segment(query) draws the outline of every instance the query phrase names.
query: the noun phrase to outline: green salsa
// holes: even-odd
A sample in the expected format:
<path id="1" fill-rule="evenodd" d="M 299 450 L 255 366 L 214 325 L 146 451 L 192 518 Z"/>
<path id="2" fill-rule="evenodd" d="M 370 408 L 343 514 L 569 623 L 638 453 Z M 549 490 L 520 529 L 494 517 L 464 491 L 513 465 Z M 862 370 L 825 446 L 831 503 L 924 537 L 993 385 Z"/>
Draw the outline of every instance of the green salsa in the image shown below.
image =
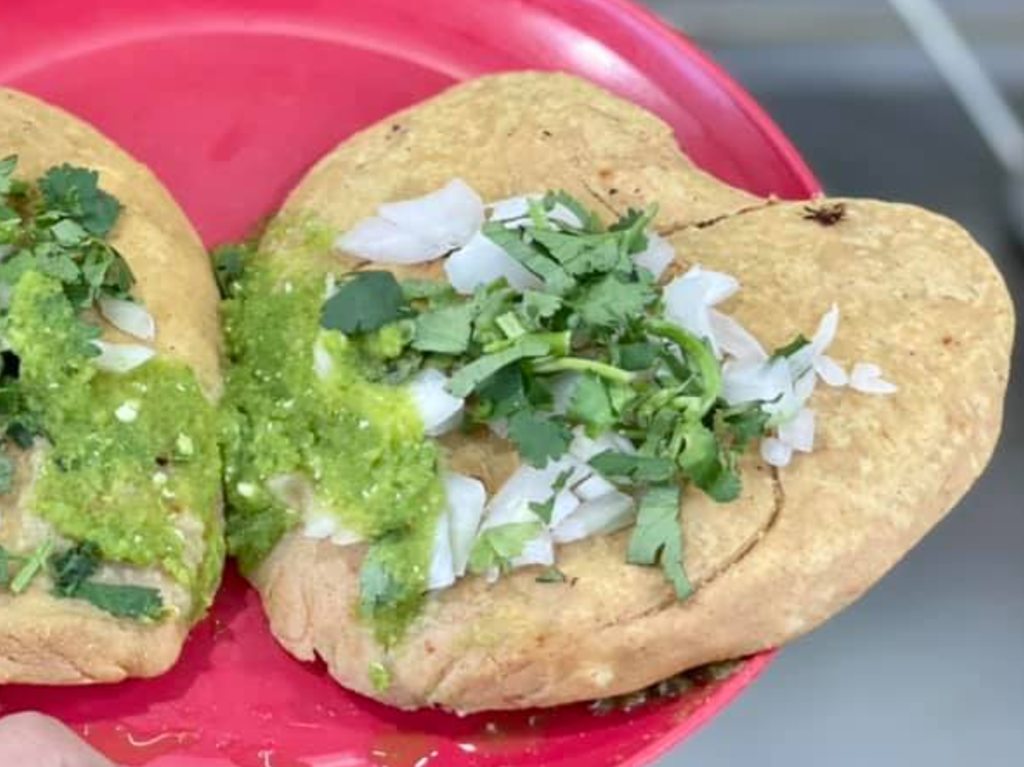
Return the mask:
<path id="1" fill-rule="evenodd" d="M 364 375 L 367 349 L 357 347 L 339 332 L 320 328 L 320 314 L 325 295 L 324 268 L 332 241 L 307 221 L 268 233 L 263 251 L 255 255 L 224 307 L 226 334 L 231 365 L 225 402 L 233 417 L 226 442 L 226 486 L 229 502 L 228 543 L 244 570 L 252 571 L 285 533 L 302 521 L 303 509 L 290 508 L 273 490 L 275 477 L 299 475 L 313 486 L 318 511 L 336 516 L 339 525 L 371 543 L 361 574 L 361 613 L 373 623 L 378 640 L 390 646 L 418 613 L 424 598 L 433 534 L 444 497 L 438 472 L 438 448 L 424 437 L 422 422 L 403 388 L 370 381 Z M 370 353 L 386 353 L 386 335 Z"/>
<path id="2" fill-rule="evenodd" d="M 213 406 L 205 399 L 192 372 L 182 363 L 156 358 L 124 375 L 101 372 L 91 361 L 95 328 L 83 322 L 57 279 L 31 269 L 20 276 L 12 292 L 5 324 L 5 339 L 19 360 L 17 392 L 48 442 L 32 492 L 31 509 L 69 539 L 96 543 L 104 560 L 161 569 L 193 595 L 193 615 L 201 614 L 211 601 L 219 581 L 224 548 L 218 511 L 220 467 L 218 444 L 219 418 Z M 196 518 L 184 526 L 201 524 L 202 550 L 190 550 L 177 523 L 186 510 Z"/>

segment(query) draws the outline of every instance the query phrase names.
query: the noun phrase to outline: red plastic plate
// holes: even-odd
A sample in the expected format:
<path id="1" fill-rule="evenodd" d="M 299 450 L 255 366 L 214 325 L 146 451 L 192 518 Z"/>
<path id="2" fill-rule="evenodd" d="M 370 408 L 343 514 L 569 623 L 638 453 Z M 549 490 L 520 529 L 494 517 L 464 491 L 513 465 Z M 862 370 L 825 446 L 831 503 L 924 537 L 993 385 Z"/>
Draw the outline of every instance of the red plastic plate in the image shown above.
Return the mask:
<path id="1" fill-rule="evenodd" d="M 818 190 L 815 180 L 788 142 L 747 95 L 682 37 L 623 0 L 270 0 L 36 0 L 0 3 L 0 82 L 30 91 L 91 121 L 152 167 L 175 194 L 209 245 L 240 236 L 272 210 L 311 162 L 352 131 L 463 78 L 501 69 L 562 69 L 580 73 L 654 110 L 674 126 L 682 145 L 697 162 L 721 178 L 759 193 L 801 198 Z M 273 643 L 255 595 L 231 572 L 212 614 L 193 634 L 177 667 L 161 679 L 82 689 L 7 687 L 0 690 L 0 714 L 33 708 L 58 716 L 121 764 L 169 767 L 209 767 L 233 763 L 245 767 L 394 767 L 531 765 L 594 767 L 647 764 L 712 717 L 760 673 L 771 656 L 747 660 L 733 676 L 677 699 L 600 717 L 585 706 L 463 718 L 436 712 L 410 714 L 393 711 L 336 687 L 319 666 L 295 662 Z"/>

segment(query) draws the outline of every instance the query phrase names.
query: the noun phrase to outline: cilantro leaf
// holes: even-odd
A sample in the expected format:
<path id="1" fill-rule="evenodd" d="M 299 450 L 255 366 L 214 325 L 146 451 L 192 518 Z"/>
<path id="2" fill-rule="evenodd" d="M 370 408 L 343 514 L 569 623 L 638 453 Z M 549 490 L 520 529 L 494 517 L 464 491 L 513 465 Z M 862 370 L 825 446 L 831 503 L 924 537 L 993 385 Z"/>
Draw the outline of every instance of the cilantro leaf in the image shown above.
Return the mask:
<path id="1" fill-rule="evenodd" d="M 476 390 L 479 414 L 484 420 L 504 418 L 519 410 L 529 406 L 522 372 L 519 367 L 510 365 L 503 368 L 484 381 Z"/>
<path id="2" fill-rule="evenodd" d="M 592 435 L 600 434 L 612 427 L 617 422 L 617 416 L 613 408 L 609 393 L 603 380 L 597 376 L 589 373 L 584 373 L 580 377 L 572 393 L 567 414 L 570 419 L 587 426 L 588 432 Z"/>
<path id="3" fill-rule="evenodd" d="M 511 566 L 512 560 L 521 555 L 527 543 L 542 531 L 541 522 L 520 522 L 499 525 L 483 530 L 479 535 L 471 550 L 468 566 L 471 573 L 483 574 L 495 567 L 505 573 Z"/>
<path id="4" fill-rule="evenodd" d="M 417 316 L 412 346 L 420 351 L 447 354 L 461 354 L 469 348 L 471 336 L 474 308 L 471 303 L 462 303 L 425 312 Z"/>
<path id="5" fill-rule="evenodd" d="M 93 576 L 98 569 L 101 556 L 99 548 L 94 542 L 85 541 L 51 557 L 50 564 L 54 582 L 54 590 L 57 595 L 64 597 L 73 597 L 84 581 Z"/>
<path id="6" fill-rule="evenodd" d="M 679 520 L 680 489 L 677 484 L 652 486 L 641 500 L 636 524 L 628 546 L 627 561 L 632 564 L 652 566 L 659 563 L 680 600 L 688 598 L 694 592 L 684 569 L 682 554 L 682 532 Z"/>
<path id="7" fill-rule="evenodd" d="M 560 204 L 573 213 L 581 223 L 583 232 L 594 233 L 599 233 L 603 231 L 603 225 L 599 218 L 574 197 L 562 190 L 548 192 L 543 199 L 543 205 L 546 210 L 550 211 Z"/>
<path id="8" fill-rule="evenodd" d="M 533 229 L 528 229 L 529 235 L 547 251 L 569 274 L 577 277 L 589 274 L 610 272 L 620 263 L 620 249 L 616 238 L 605 235 L 592 235 L 586 236 L 575 233 Z"/>
<path id="9" fill-rule="evenodd" d="M 101 558 L 100 548 L 93 542 L 84 541 L 59 554 L 50 557 L 50 568 L 54 583 L 53 591 L 56 596 L 83 600 L 116 617 L 154 620 L 162 616 L 164 609 L 162 595 L 158 589 L 128 584 L 110 584 L 88 580 L 98 571 Z"/>
<path id="10" fill-rule="evenodd" d="M 654 287 L 646 283 L 625 281 L 615 274 L 607 274 L 598 281 L 588 286 L 573 299 L 573 305 L 584 322 L 600 326 L 610 326 L 628 321 L 631 318 L 644 312 L 645 308 L 656 300 L 657 295 Z"/>
<path id="11" fill-rule="evenodd" d="M 590 459 L 589 464 L 599 473 L 609 479 L 625 479 L 639 483 L 658 483 L 665 482 L 674 477 L 676 470 L 673 461 L 666 457 L 625 453 L 607 450 Z"/>
<path id="12" fill-rule="evenodd" d="M 549 292 L 559 296 L 573 287 L 575 281 L 565 269 L 550 257 L 522 239 L 525 232 L 535 234 L 542 230 L 535 229 L 521 230 L 511 230 L 496 222 L 487 222 L 483 228 L 483 234 L 543 281 Z"/>
<path id="13" fill-rule="evenodd" d="M 633 371 L 646 370 L 653 366 L 659 355 L 662 346 L 649 342 L 636 342 L 619 345 L 616 349 L 615 363 L 624 370 Z"/>
<path id="14" fill-rule="evenodd" d="M 425 300 L 431 303 L 437 303 L 452 300 L 459 297 L 451 285 L 443 281 L 420 279 L 404 279 L 399 283 L 406 301 Z"/>
<path id="15" fill-rule="evenodd" d="M 551 340 L 533 335 L 527 335 L 516 339 L 506 348 L 480 357 L 457 371 L 452 377 L 449 383 L 449 390 L 454 396 L 463 397 L 472 392 L 487 379 L 503 368 L 522 359 L 544 356 L 551 351 Z"/>
<path id="16" fill-rule="evenodd" d="M 526 320 L 536 325 L 541 321 L 552 317 L 562 306 L 562 300 L 557 296 L 533 290 L 525 290 L 521 302 L 521 313 Z"/>
<path id="17" fill-rule="evenodd" d="M 529 410 L 522 410 L 513 415 L 509 420 L 509 439 L 516 444 L 520 456 L 528 463 L 542 469 L 550 459 L 556 459 L 565 454 L 572 439 L 572 433 L 566 424 L 553 418 L 547 418 Z"/>
<path id="18" fill-rule="evenodd" d="M 324 303 L 321 315 L 321 326 L 327 329 L 338 330 L 347 335 L 372 331 L 399 318 L 403 312 L 405 301 L 401 288 L 393 275 L 385 271 L 365 271 L 357 273 L 342 283 L 335 294 Z"/>
<path id="19" fill-rule="evenodd" d="M 700 423 L 689 423 L 682 427 L 685 445 L 678 458 L 678 462 L 683 474 L 702 490 L 718 502 L 727 502 L 737 499 L 741 489 L 739 478 L 725 456 L 714 433 Z"/>
<path id="20" fill-rule="evenodd" d="M 99 175 L 96 171 L 70 165 L 65 163 L 58 167 L 50 168 L 39 181 L 39 188 L 48 207 L 61 211 L 79 223 L 90 233 L 99 237 L 106 236 L 112 229 L 121 211 L 121 205 L 113 196 L 98 187 Z"/>
<path id="21" fill-rule="evenodd" d="M 81 584 L 74 594 L 74 598 L 86 601 L 99 609 L 116 617 L 154 620 L 159 619 L 164 613 L 164 604 L 160 591 L 156 588 L 133 585 L 100 583 L 93 581 L 88 581 Z"/>

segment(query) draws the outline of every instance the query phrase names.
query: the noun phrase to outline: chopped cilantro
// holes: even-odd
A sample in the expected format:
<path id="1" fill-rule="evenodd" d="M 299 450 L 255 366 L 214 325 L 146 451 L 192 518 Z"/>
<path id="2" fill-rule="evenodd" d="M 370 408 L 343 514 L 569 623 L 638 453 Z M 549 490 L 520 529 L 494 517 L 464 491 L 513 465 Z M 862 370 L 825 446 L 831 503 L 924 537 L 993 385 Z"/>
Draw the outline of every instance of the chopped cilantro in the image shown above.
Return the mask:
<path id="1" fill-rule="evenodd" d="M 509 439 L 515 443 L 522 458 L 528 463 L 539 468 L 545 467 L 549 459 L 557 459 L 566 453 L 572 438 L 572 434 L 567 425 L 553 418 L 544 417 L 533 411 L 525 410 L 516 413 L 509 420 Z"/>
<path id="2" fill-rule="evenodd" d="M 53 591 L 56 596 L 83 600 L 116 617 L 156 620 L 164 614 L 163 599 L 158 589 L 127 584 L 112 584 L 88 580 L 99 570 L 100 550 L 96 544 L 86 541 L 50 558 L 50 567 L 54 583 Z"/>
<path id="3" fill-rule="evenodd" d="M 469 346 L 472 332 L 473 308 L 470 303 L 446 306 L 420 314 L 416 319 L 415 332 L 411 346 L 420 351 L 455 355 L 465 352 Z"/>
<path id="4" fill-rule="evenodd" d="M 49 208 L 63 213 L 73 220 L 78 221 L 91 234 L 101 238 L 109 234 L 121 210 L 121 205 L 113 196 L 99 188 L 99 174 L 92 170 L 64 164 L 48 170 L 38 184 L 43 198 Z"/>
<path id="5" fill-rule="evenodd" d="M 622 479 L 638 483 L 665 483 L 674 477 L 676 470 L 674 463 L 670 458 L 661 456 L 650 456 L 617 452 L 608 450 L 595 456 L 590 460 L 590 465 L 601 474 L 610 479 Z"/>
<path id="6" fill-rule="evenodd" d="M 482 531 L 476 540 L 470 553 L 469 570 L 477 574 L 486 573 L 494 568 L 504 572 L 510 568 L 512 560 L 521 555 L 527 543 L 541 531 L 541 522 L 523 522 L 498 525 Z"/>
<path id="7" fill-rule="evenodd" d="M 672 585 L 679 599 L 686 599 L 693 591 L 684 569 L 682 554 L 682 533 L 679 518 L 680 488 L 673 484 L 653 485 L 645 494 L 641 501 L 636 524 L 628 546 L 627 561 L 633 564 L 653 566 L 659 564 Z"/>
<path id="8" fill-rule="evenodd" d="M 400 286 L 391 272 L 377 271 L 365 271 L 356 273 L 340 285 L 336 293 L 324 303 L 320 324 L 327 329 L 339 330 L 346 335 L 374 331 L 402 316 L 405 300 Z"/>

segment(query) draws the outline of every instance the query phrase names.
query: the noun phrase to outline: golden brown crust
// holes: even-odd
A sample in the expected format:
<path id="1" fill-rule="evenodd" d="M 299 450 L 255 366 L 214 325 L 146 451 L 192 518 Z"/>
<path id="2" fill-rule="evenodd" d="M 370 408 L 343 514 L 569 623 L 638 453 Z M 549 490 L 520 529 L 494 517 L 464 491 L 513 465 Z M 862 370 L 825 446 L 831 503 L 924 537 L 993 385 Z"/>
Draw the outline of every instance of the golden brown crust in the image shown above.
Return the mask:
<path id="1" fill-rule="evenodd" d="M 745 288 L 726 308 L 770 346 L 812 329 L 833 300 L 843 315 L 833 353 L 844 362 L 877 362 L 901 390 L 889 398 L 820 388 L 811 402 L 819 424 L 816 450 L 776 476 L 753 457 L 746 462 L 742 500 L 724 507 L 689 492 L 682 506 L 686 565 L 698 588 L 693 599 L 678 603 L 658 571 L 624 564 L 625 533 L 561 547 L 558 564 L 573 580 L 567 584 L 537 584 L 533 568 L 518 571 L 492 585 L 473 577 L 431 598 L 424 614 L 397 649 L 386 655 L 354 616 L 362 547 L 341 548 L 292 534 L 282 541 L 255 575 L 275 635 L 298 658 L 324 657 L 333 676 L 346 686 L 401 707 L 437 705 L 462 711 L 550 705 L 629 691 L 693 666 L 776 646 L 808 631 L 851 602 L 881 576 L 959 499 L 984 468 L 999 434 L 1014 322 L 1009 295 L 990 259 L 955 223 L 919 209 L 870 201 L 846 201 L 847 216 L 831 228 L 805 218 L 802 203 L 751 207 L 720 185 L 689 205 L 713 226 L 688 226 L 674 204 L 673 184 L 692 189 L 692 165 L 663 161 L 661 148 L 645 153 L 630 142 L 657 122 L 618 101 L 614 107 L 584 112 L 576 131 L 602 132 L 592 145 L 621 148 L 622 174 L 642 164 L 661 184 L 644 188 L 640 202 L 665 201 L 680 270 L 695 262 L 739 276 Z M 460 174 L 488 199 L 597 177 L 600 160 L 575 155 L 571 173 L 538 160 L 511 167 L 500 159 L 508 141 L 525 157 L 517 131 L 508 136 L 506 117 L 536 102 L 548 110 L 564 96 L 577 112 L 579 93 L 593 100 L 593 88 L 561 76 L 517 75 L 478 80 L 398 118 L 413 152 L 390 146 L 388 123 L 371 129 L 323 160 L 290 198 L 289 209 L 327 213 L 332 226 L 347 227 L 383 200 L 420 194 Z M 492 489 L 514 465 L 503 450 L 462 445 L 451 460 L 462 468 L 480 467 Z M 384 694 L 372 690 L 367 667 L 376 660 L 391 669 L 392 683 Z M 455 151 L 435 143 L 455 123 L 472 136 Z M 416 136 L 423 124 L 435 144 Z M 606 112 L 622 116 L 602 124 Z"/>
<path id="2" fill-rule="evenodd" d="M 193 368 L 207 392 L 216 397 L 221 389 L 218 295 L 204 248 L 182 211 L 154 174 L 90 126 L 67 113 L 20 92 L 0 88 L 0 155 L 18 154 L 18 177 L 35 179 L 49 167 L 67 162 L 99 170 L 101 187 L 119 199 L 125 207 L 110 240 L 129 264 L 138 281 L 133 293 L 145 304 L 157 323 L 157 352 L 181 360 Z M 185 617 L 152 625 L 112 617 L 87 604 L 53 598 L 35 584 L 30 592 L 16 597 L 0 594 L 0 683 L 75 684 L 118 681 L 131 676 L 153 676 L 167 670 L 176 661 L 189 625 Z M 23 481 L 29 458 L 18 455 L 19 481 L 14 491 L 0 498 L 0 544 L 31 541 L 31 527 L 40 524 L 28 511 L 32 483 Z M 111 328 L 104 334 L 123 342 Z"/>

